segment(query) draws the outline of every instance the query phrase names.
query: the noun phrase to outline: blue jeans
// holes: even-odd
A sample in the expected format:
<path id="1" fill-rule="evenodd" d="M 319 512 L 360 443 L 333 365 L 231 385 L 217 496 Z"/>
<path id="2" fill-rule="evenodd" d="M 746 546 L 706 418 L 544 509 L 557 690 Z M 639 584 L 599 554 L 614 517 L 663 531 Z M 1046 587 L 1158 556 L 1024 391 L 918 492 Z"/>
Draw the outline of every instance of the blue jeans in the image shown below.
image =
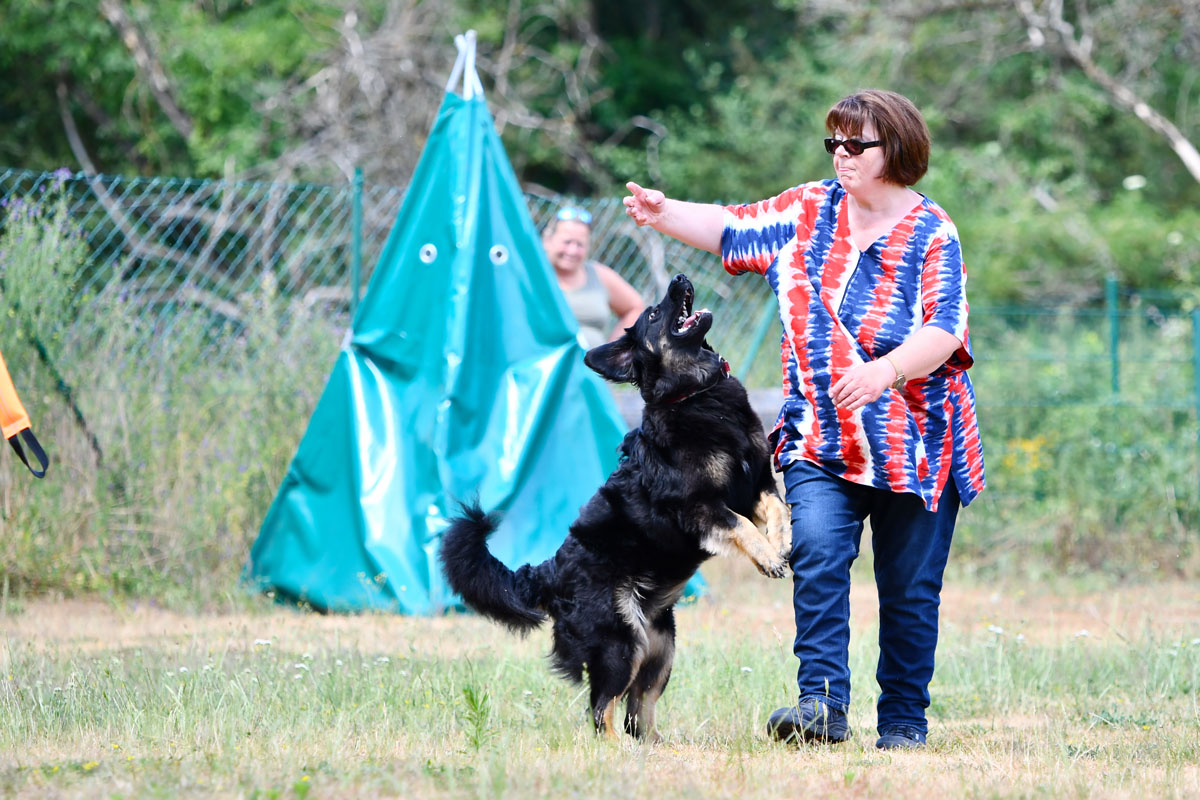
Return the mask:
<path id="1" fill-rule="evenodd" d="M 871 522 L 875 576 L 880 602 L 879 655 L 876 676 L 881 692 L 877 704 L 878 728 L 902 723 L 926 733 L 925 710 L 929 704 L 928 685 L 933 675 L 942 580 L 960 500 L 951 477 L 935 512 L 928 512 L 919 496 L 850 483 L 807 461 L 785 467 L 786 500 L 791 504 L 792 534 L 791 565 L 794 573 L 795 653 L 800 660 L 798 675 L 799 698 L 823 697 L 834 707 L 848 712 L 850 697 L 849 644 L 849 598 L 851 565 L 858 554 L 865 519 Z"/>

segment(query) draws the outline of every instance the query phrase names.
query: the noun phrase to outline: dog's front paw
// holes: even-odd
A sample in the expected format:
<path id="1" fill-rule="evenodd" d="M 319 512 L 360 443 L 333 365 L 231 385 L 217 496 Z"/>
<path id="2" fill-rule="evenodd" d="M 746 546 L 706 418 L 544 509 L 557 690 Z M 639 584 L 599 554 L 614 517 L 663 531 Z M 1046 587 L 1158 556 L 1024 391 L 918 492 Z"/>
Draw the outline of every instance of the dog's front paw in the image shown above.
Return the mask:
<path id="1" fill-rule="evenodd" d="M 779 560 L 763 564 L 756 564 L 760 572 L 765 576 L 771 578 L 783 578 L 787 576 L 789 572 L 789 563 L 784 559 L 780 558 Z"/>
<path id="2" fill-rule="evenodd" d="M 763 534 L 771 546 L 785 559 L 790 555 L 791 543 L 790 511 L 788 505 L 776 494 L 772 492 L 765 492 L 761 495 L 755 510 L 755 518 L 762 524 L 764 529 Z"/>
<path id="3" fill-rule="evenodd" d="M 790 558 L 792 548 L 790 527 L 785 526 L 778 532 L 768 531 L 767 537 L 769 542 L 774 543 L 778 543 L 779 550 L 778 551 L 780 558 L 786 561 Z"/>

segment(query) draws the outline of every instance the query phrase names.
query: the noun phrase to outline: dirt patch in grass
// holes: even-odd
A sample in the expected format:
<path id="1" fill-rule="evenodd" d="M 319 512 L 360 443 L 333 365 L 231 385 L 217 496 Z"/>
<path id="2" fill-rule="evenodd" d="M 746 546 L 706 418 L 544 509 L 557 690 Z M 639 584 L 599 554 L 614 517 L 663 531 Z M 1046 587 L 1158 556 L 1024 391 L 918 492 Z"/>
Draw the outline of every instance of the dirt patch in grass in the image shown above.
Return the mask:
<path id="1" fill-rule="evenodd" d="M 266 606 L 255 612 L 186 614 L 142 602 L 123 604 L 78 599 L 25 601 L 19 611 L 0 616 L 0 639 L 32 647 L 110 650 L 174 643 L 183 646 L 201 639 L 231 647 L 274 646 L 301 651 L 308 647 L 331 646 L 381 653 L 408 653 L 431 657 L 453 657 L 471 650 L 475 625 L 485 629 L 490 623 L 472 616 L 448 615 L 426 619 L 387 614 L 325 615 Z M 1109 586 L 1102 590 L 1025 584 L 968 585 L 950 582 L 943 591 L 941 624 L 966 633 L 1020 635 L 1032 643 L 1051 643 L 1084 636 L 1102 641 L 1141 638 L 1149 634 L 1162 639 L 1200 637 L 1200 589 L 1184 582 Z M 679 610 L 679 636 L 686 638 L 690 630 L 726 630 L 737 638 L 759 637 L 790 645 L 793 633 L 790 581 L 763 580 L 748 564 L 716 558 L 703 570 L 711 589 L 705 597 Z M 852 623 L 857 630 L 875 625 L 877 618 L 877 598 L 869 572 L 856 566 L 852 594 Z M 0 661 L 7 657 L 0 647 Z"/>

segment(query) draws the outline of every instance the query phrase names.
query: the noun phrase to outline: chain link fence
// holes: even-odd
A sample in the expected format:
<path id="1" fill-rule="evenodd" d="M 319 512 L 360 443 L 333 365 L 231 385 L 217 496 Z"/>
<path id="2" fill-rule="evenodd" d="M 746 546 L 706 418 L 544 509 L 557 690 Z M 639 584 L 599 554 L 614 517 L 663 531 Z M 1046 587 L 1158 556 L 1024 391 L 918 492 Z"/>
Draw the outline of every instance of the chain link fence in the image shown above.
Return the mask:
<path id="1" fill-rule="evenodd" d="M 74 279 L 72 313 L 49 318 L 56 329 L 31 325 L 45 341 L 74 343 L 55 349 L 62 371 L 83 395 L 82 412 L 115 402 L 121 387 L 104 387 L 93 373 L 72 372 L 70 361 L 86 351 L 112 308 L 122 308 L 124 330 L 110 357 L 123 360 L 122 380 L 144 382 L 149 393 L 159 386 L 187 386 L 188 376 L 161 377 L 199 363 L 222 372 L 223 391 L 251 396 L 263 390 L 262 376 L 248 375 L 239 330 L 284 327 L 291 318 L 320 334 L 252 338 L 284 369 L 309 371 L 308 383 L 321 383 L 374 265 L 400 210 L 405 189 L 356 181 L 340 186 L 44 173 L 0 170 L 0 216 L 6 229 L 25 209 L 59 207 L 85 249 L 83 272 Z M 1038 518 L 1055 527 L 1055 547 L 1080 549 L 1071 525 L 1096 532 L 1111 524 L 1147 525 L 1171 543 L 1194 542 L 1200 516 L 1200 367 L 1200 315 L 1184 296 L 1128 292 L 1112 281 L 1102 307 L 972 307 L 972 339 L 978 362 L 972 372 L 980 402 L 991 488 L 981 499 L 987 510 L 966 529 L 982 548 L 1029 541 Z M 529 210 L 539 230 L 564 202 L 592 212 L 592 257 L 616 269 L 648 299 L 658 298 L 672 274 L 686 272 L 697 288 L 697 304 L 711 308 L 717 320 L 711 340 L 750 388 L 769 392 L 780 384 L 776 306 L 765 280 L 728 278 L 717 259 L 630 223 L 619 199 L 580 200 L 528 193 Z M 6 285 L 4 253 L 0 253 L 0 307 L 8 327 L 21 320 L 17 287 Z M 314 404 L 316 387 L 293 398 L 275 398 L 299 415 Z M 182 362 L 172 343 L 199 342 L 201 361 Z M 1024 538 L 1010 540 L 1005 520 L 1024 518 Z M 273 472 L 262 477 L 264 492 L 273 492 Z"/>
<path id="2" fill-rule="evenodd" d="M 373 267 L 401 208 L 404 188 L 355 182 L 342 186 L 69 174 L 10 170 L 0 171 L 0 202 L 12 209 L 44 199 L 62 203 L 85 239 L 90 254 L 85 274 L 76 289 L 85 304 L 110 295 L 140 307 L 149 324 L 146 358 L 153 362 L 150 344 L 164 336 L 181 335 L 178 325 L 243 326 L 263 288 L 305 308 L 319 307 L 346 327 L 352 305 L 368 284 Z M 762 281 L 728 281 L 717 258 L 639 228 L 627 219 L 619 199 L 573 201 L 592 212 L 592 257 L 613 267 L 647 298 L 659 298 L 672 274 L 685 271 L 696 285 L 698 303 L 720 312 L 726 355 L 748 375 L 765 331 L 744 323 L 762 320 L 772 296 Z M 536 226 L 541 230 L 564 199 L 530 194 L 525 197 Z M 183 307 L 199 313 L 179 314 Z"/>

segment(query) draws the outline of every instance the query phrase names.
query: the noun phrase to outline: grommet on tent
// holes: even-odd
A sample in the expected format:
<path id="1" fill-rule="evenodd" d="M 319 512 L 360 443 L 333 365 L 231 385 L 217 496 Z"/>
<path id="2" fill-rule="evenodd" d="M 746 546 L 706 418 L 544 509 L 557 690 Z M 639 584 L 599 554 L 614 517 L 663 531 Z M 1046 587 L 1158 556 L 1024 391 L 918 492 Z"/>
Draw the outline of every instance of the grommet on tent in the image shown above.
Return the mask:
<path id="1" fill-rule="evenodd" d="M 489 257 L 492 263 L 497 266 L 500 266 L 504 264 L 508 261 L 508 249 L 502 245 L 494 245 L 489 251 Z"/>
<path id="2" fill-rule="evenodd" d="M 431 243 L 427 243 L 422 246 L 419 252 L 419 257 L 422 262 L 428 264 L 432 263 L 437 258 L 437 249 L 435 245 Z"/>

